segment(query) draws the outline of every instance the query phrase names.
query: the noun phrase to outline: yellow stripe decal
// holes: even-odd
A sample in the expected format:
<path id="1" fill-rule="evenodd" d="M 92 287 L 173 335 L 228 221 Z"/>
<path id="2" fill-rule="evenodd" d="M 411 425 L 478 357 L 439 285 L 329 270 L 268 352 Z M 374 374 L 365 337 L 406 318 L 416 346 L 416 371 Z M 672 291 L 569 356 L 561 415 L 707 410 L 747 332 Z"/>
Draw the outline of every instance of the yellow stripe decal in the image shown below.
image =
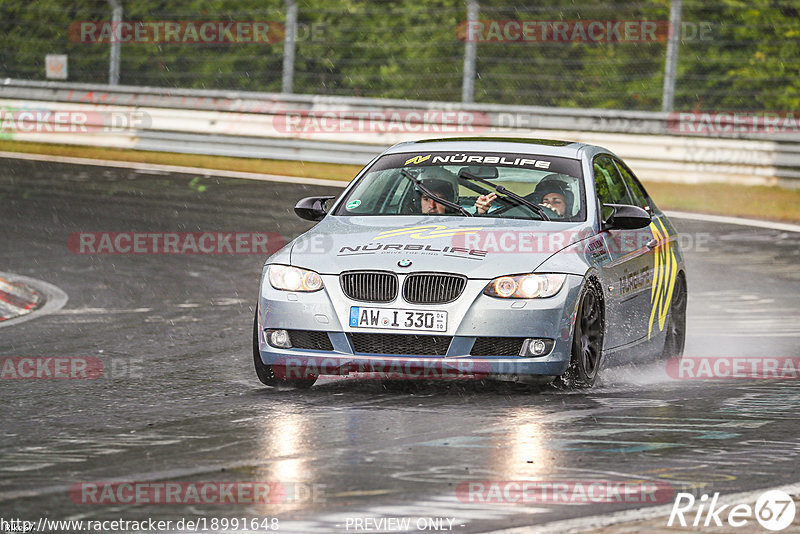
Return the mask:
<path id="1" fill-rule="evenodd" d="M 378 240 L 403 235 L 407 235 L 412 238 L 417 239 L 429 239 L 441 237 L 446 237 L 458 235 L 467 235 L 476 233 L 483 227 L 473 227 L 457 229 L 448 229 L 447 227 L 439 225 L 424 225 L 382 232 L 372 239 Z"/>
<path id="2" fill-rule="evenodd" d="M 657 219 L 658 226 L 654 221 L 650 226 L 654 238 L 658 240 L 660 244 L 654 249 L 654 269 L 653 284 L 651 290 L 651 311 L 648 328 L 648 339 L 652 337 L 654 323 L 657 317 L 659 331 L 663 331 L 670 306 L 677 274 L 677 260 L 669 239 L 669 234 L 661 220 Z"/>

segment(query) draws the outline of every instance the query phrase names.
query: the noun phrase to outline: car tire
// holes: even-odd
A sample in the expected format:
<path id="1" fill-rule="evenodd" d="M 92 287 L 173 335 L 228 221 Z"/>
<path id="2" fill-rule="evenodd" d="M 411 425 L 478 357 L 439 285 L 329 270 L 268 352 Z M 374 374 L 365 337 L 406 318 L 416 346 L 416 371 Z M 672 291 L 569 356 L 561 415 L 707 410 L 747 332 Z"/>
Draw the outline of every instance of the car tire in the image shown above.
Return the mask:
<path id="1" fill-rule="evenodd" d="M 602 360 L 603 335 L 604 331 L 604 314 L 602 294 L 598 284 L 591 279 L 585 286 L 580 296 L 572 338 L 570 364 L 564 374 L 556 378 L 554 383 L 558 386 L 574 389 L 591 388 L 596 381 Z"/>
<path id="2" fill-rule="evenodd" d="M 309 389 L 315 382 L 317 377 L 311 378 L 304 378 L 286 379 L 277 377 L 274 372 L 272 366 L 264 363 L 261 359 L 259 350 L 258 329 L 258 312 L 257 310 L 254 318 L 253 333 L 253 356 L 256 373 L 261 383 L 265 385 L 277 388 L 286 387 L 300 389 Z"/>
<path id="3" fill-rule="evenodd" d="M 665 337 L 664 345 L 661 356 L 663 360 L 666 360 L 674 358 L 678 359 L 682 358 L 684 350 L 686 334 L 687 285 L 682 273 L 677 276 L 670 306 L 669 317 Z"/>

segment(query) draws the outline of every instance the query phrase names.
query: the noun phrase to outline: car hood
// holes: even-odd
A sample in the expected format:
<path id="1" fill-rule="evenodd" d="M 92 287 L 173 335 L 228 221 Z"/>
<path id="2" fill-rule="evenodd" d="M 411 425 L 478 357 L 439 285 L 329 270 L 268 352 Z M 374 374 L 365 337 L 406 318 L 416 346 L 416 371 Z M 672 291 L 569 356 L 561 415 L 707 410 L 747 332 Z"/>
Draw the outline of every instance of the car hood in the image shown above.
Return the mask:
<path id="1" fill-rule="evenodd" d="M 433 271 L 459 273 L 474 279 L 490 279 L 500 275 L 532 272 L 549 257 L 573 243 L 589 236 L 592 228 L 586 223 L 574 223 L 445 216 L 402 216 L 338 217 L 328 216 L 315 227 L 289 244 L 291 265 L 314 270 L 323 274 L 336 274 L 351 270 L 385 270 L 401 272 Z"/>

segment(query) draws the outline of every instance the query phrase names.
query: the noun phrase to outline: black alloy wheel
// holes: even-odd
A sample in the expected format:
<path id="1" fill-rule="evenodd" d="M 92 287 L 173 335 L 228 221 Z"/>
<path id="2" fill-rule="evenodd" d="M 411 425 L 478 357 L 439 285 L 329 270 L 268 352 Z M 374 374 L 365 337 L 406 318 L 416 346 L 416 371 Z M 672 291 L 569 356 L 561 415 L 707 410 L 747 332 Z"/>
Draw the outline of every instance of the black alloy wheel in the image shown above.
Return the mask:
<path id="1" fill-rule="evenodd" d="M 684 275 L 682 273 L 677 276 L 670 306 L 669 316 L 662 355 L 663 359 L 677 358 L 678 359 L 682 358 L 684 350 L 686 334 L 687 287 Z"/>
<path id="2" fill-rule="evenodd" d="M 584 288 L 579 301 L 573 335 L 571 358 L 570 366 L 564 374 L 556 379 L 555 385 L 571 388 L 589 388 L 595 383 L 601 363 L 603 342 L 604 324 L 603 302 L 599 287 L 595 282 L 589 281 Z"/>

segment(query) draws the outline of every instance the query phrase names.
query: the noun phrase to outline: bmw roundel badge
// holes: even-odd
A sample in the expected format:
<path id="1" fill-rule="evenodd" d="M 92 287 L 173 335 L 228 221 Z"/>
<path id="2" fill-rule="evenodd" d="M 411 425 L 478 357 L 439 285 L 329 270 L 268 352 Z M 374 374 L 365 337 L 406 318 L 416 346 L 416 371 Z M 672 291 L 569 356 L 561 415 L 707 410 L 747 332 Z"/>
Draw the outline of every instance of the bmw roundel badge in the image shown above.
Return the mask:
<path id="1" fill-rule="evenodd" d="M 403 260 L 398 261 L 397 265 L 400 267 L 408 267 L 412 264 L 411 260 L 405 259 L 401 259 Z"/>

